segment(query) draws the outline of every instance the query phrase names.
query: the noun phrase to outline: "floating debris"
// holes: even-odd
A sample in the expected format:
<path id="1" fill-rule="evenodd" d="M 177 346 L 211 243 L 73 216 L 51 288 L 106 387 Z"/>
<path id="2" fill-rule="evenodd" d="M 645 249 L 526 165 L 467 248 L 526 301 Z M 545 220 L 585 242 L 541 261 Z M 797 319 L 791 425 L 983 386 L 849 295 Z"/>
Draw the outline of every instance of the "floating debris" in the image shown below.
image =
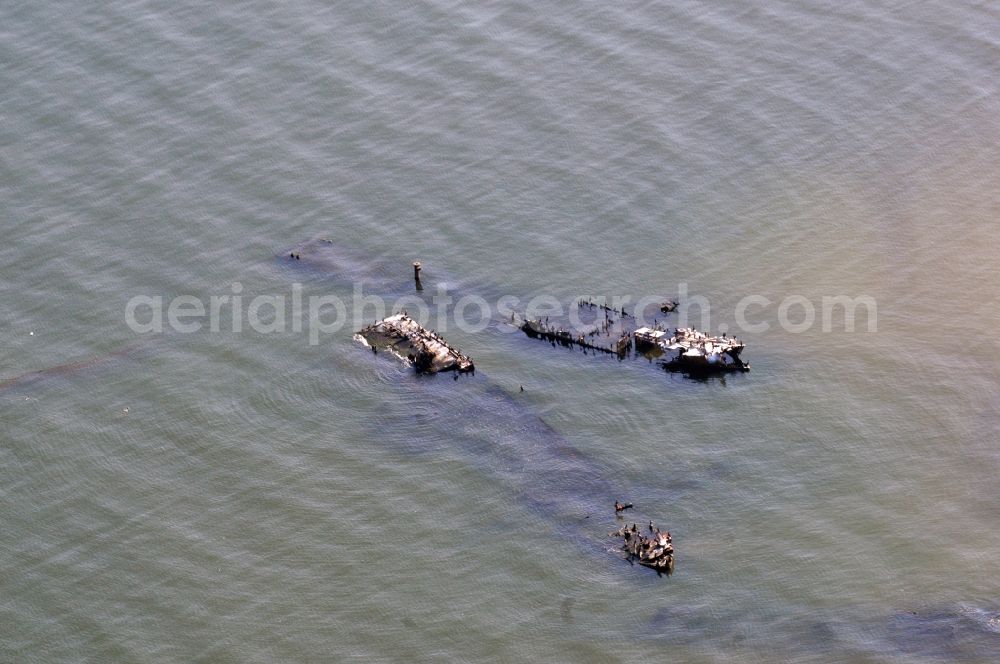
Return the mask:
<path id="1" fill-rule="evenodd" d="M 639 531 L 637 524 L 624 525 L 618 530 L 609 534 L 609 536 L 623 539 L 622 549 L 626 552 L 628 560 L 637 562 L 641 565 L 669 574 L 674 570 L 674 553 L 671 534 L 667 531 L 661 531 L 650 522 L 650 531 L 648 535 Z"/>
<path id="2" fill-rule="evenodd" d="M 470 372 L 474 373 L 475 369 L 472 359 L 449 345 L 440 335 L 423 327 L 404 312 L 396 314 L 364 328 L 356 334 L 375 352 L 380 348 L 384 348 L 398 356 L 411 362 L 418 373 L 435 373 L 447 371 L 455 371 L 461 373 Z"/>

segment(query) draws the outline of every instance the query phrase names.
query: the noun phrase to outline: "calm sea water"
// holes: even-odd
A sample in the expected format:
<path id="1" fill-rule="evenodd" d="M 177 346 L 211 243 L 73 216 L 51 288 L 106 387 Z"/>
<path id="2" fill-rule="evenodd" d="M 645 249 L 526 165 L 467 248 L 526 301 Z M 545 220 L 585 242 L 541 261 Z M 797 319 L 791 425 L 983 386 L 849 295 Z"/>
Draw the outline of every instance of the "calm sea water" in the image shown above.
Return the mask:
<path id="1" fill-rule="evenodd" d="M 1000 8 L 992 2 L 513 2 L 25 2 L 0 5 L 0 266 L 2 281 L 0 390 L 0 660 L 7 662 L 263 662 L 372 660 L 617 661 L 995 661 L 1000 653 L 999 360 Z M 125 323 L 125 305 L 133 296 L 222 295 L 288 294 L 296 281 L 308 292 L 348 297 L 366 265 L 334 275 L 274 258 L 292 245 L 321 235 L 359 255 L 397 263 L 404 288 L 412 260 L 423 260 L 427 283 L 446 281 L 494 296 L 678 293 L 708 297 L 712 326 L 734 325 L 737 302 L 756 293 L 774 304 L 750 310 L 771 329 L 745 336 L 752 373 L 696 382 L 643 363 L 587 357 L 495 331 L 447 333 L 482 369 L 474 379 L 416 379 L 406 368 L 358 348 L 348 327 L 312 346 L 304 332 L 136 335 Z M 604 535 L 618 526 L 608 508 L 620 496 L 675 534 L 677 573 L 665 579 L 621 561 Z M 778 325 L 777 304 L 794 295 L 816 304 L 838 294 L 877 301 L 877 330 L 788 332 Z"/>

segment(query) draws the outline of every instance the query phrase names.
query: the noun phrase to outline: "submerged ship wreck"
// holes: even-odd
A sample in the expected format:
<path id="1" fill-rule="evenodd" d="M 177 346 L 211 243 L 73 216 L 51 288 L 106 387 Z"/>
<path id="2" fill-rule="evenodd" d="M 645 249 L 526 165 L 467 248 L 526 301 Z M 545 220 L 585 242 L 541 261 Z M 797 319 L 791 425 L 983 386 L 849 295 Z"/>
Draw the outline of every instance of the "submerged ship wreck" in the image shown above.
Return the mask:
<path id="1" fill-rule="evenodd" d="M 380 348 L 388 350 L 397 356 L 412 363 L 417 373 L 434 373 L 450 371 L 461 373 L 474 372 L 475 368 L 472 359 L 451 346 L 438 334 L 421 326 L 418 322 L 403 312 L 388 317 L 362 329 L 357 334 L 375 353 Z"/>
<path id="2" fill-rule="evenodd" d="M 610 533 L 610 536 L 623 539 L 622 549 L 626 552 L 628 560 L 637 562 L 641 565 L 669 574 L 674 570 L 674 554 L 671 535 L 668 531 L 662 532 L 650 522 L 648 534 L 641 532 L 634 523 L 630 526 L 624 525 L 617 531 Z"/>
<path id="3" fill-rule="evenodd" d="M 614 308 L 587 300 L 582 300 L 576 303 L 578 317 L 536 318 L 519 318 L 512 316 L 511 322 L 528 336 L 550 342 L 553 346 L 578 347 L 586 351 L 614 354 L 623 360 L 632 350 L 651 359 L 662 357 L 661 364 L 665 370 L 693 373 L 749 371 L 750 365 L 739 357 L 746 346 L 742 341 L 724 336 L 712 336 L 691 328 L 674 328 L 673 333 L 655 318 L 652 326 L 635 327 L 644 312 L 629 313 L 623 308 Z M 659 306 L 660 313 L 673 313 L 677 308 L 677 302 L 669 301 Z M 589 310 L 591 320 L 583 323 L 580 317 L 581 310 Z"/>
<path id="4" fill-rule="evenodd" d="M 567 347 L 577 347 L 595 352 L 608 353 L 624 357 L 633 346 L 632 333 L 634 326 L 634 317 L 623 309 L 617 309 L 587 300 L 581 300 L 576 303 L 577 310 L 590 310 L 594 321 L 580 330 L 575 329 L 580 325 L 574 325 L 574 321 L 550 321 L 548 317 L 536 319 L 512 317 L 511 322 L 517 325 L 527 336 Z"/>
<path id="5" fill-rule="evenodd" d="M 739 357 L 746 345 L 738 339 L 724 336 L 711 336 L 692 328 L 676 328 L 672 336 L 662 328 L 643 327 L 634 332 L 636 349 L 641 351 L 658 350 L 665 352 L 677 351 L 677 354 L 665 360 L 661 363 L 665 369 L 673 371 L 750 371 L 750 365 Z"/>

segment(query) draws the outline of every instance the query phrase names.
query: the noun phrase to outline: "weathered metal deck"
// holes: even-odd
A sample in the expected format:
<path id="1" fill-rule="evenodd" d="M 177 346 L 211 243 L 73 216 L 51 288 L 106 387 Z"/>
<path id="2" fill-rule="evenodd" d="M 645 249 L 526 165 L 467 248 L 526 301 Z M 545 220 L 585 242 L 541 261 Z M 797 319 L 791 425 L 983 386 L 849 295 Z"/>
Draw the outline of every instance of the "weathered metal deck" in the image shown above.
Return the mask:
<path id="1" fill-rule="evenodd" d="M 412 363 L 417 373 L 435 373 L 447 371 L 474 372 L 475 368 L 472 359 L 451 346 L 441 337 L 434 332 L 423 327 L 416 321 L 404 313 L 398 313 L 364 328 L 357 333 L 375 352 L 380 348 L 388 350 L 397 356 Z"/>
<path id="2" fill-rule="evenodd" d="M 659 344 L 665 351 L 678 351 L 676 355 L 662 362 L 663 367 L 668 370 L 709 372 L 714 371 L 750 371 L 750 365 L 739 357 L 746 345 L 738 339 L 725 336 L 712 336 L 691 328 L 677 328 L 670 338 L 662 337 Z"/>

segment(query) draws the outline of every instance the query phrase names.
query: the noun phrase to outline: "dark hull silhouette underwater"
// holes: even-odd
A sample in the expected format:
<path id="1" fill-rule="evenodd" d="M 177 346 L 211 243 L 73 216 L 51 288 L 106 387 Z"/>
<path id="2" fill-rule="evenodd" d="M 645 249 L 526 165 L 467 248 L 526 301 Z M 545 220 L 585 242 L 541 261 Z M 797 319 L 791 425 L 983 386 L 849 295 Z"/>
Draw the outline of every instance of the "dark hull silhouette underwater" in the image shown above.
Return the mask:
<path id="1" fill-rule="evenodd" d="M 417 377 L 402 373 L 397 384 L 386 388 L 421 390 L 421 410 L 424 417 L 433 412 L 436 431 L 447 431 L 453 444 L 466 448 L 470 463 L 510 487 L 521 503 L 550 521 L 561 539 L 571 539 L 588 550 L 620 552 L 620 542 L 608 536 L 608 532 L 621 524 L 615 518 L 614 502 L 617 496 L 626 494 L 625 483 L 607 477 L 609 470 L 574 446 L 527 407 L 518 392 L 511 393 L 490 379 L 489 373 L 477 366 L 475 375 L 464 375 L 457 381 L 443 375 Z M 292 270 L 304 270 L 336 280 L 341 286 L 363 283 L 365 293 L 389 298 L 411 295 L 424 297 L 433 319 L 436 309 L 430 295 L 416 289 L 408 261 L 360 257 L 327 240 L 316 239 L 279 253 L 278 260 Z M 422 276 L 424 289 L 434 282 L 425 269 Z M 461 285 L 451 292 L 454 297 L 461 297 L 465 290 Z M 380 352 L 371 361 L 387 361 Z M 622 551 L 616 555 L 625 561 L 629 557 Z M 497 318 L 493 325 L 507 324 Z"/>

